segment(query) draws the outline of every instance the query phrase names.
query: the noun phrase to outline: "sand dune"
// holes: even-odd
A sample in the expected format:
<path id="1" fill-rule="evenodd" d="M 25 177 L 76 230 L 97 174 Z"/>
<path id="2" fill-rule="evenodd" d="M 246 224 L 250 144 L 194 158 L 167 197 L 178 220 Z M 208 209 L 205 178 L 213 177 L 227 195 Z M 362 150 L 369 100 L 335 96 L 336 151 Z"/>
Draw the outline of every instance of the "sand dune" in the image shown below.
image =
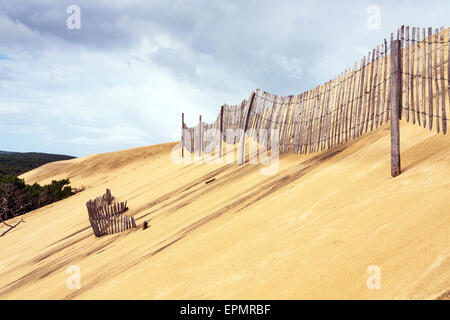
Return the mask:
<path id="1" fill-rule="evenodd" d="M 53 179 L 70 178 L 73 187 L 87 186 L 87 190 L 67 199 L 24 215 L 26 222 L 0 239 L 0 299 L 32 298 L 57 299 L 102 299 L 107 298 L 142 299 L 374 299 L 448 299 L 450 287 L 450 141 L 448 136 L 438 135 L 411 125 L 401 127 L 401 150 L 403 173 L 395 179 L 390 177 L 390 134 L 386 126 L 351 143 L 337 147 L 325 153 L 305 156 L 282 155 L 278 174 L 270 176 L 261 175 L 259 165 L 175 164 L 170 160 L 174 143 L 139 148 L 47 164 L 22 176 L 29 182 L 47 183 Z M 120 201 L 128 200 L 129 209 L 140 227 L 145 219 L 151 226 L 100 238 L 94 236 L 87 218 L 86 201 L 103 193 L 108 186 Z M 67 267 L 77 265 L 81 270 L 81 290 L 71 290 L 66 287 Z M 369 265 L 379 266 L 381 273 L 381 289 L 369 290 L 366 283 L 369 276 L 366 272 Z M 204 182 L 213 178 L 217 179 L 208 185 Z"/>

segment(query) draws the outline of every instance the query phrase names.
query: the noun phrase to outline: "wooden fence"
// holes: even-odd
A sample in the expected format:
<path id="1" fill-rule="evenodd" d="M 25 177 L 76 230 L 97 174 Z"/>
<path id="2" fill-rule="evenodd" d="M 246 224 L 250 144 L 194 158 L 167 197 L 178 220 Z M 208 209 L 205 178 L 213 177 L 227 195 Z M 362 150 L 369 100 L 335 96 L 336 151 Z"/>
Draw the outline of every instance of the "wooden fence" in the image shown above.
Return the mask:
<path id="1" fill-rule="evenodd" d="M 295 96 L 279 96 L 257 89 L 252 92 L 249 98 L 234 106 L 223 105 L 217 118 L 212 124 L 206 124 L 200 120 L 197 126 L 189 128 L 184 122 L 184 113 L 182 117 L 182 150 L 193 153 L 211 152 L 205 148 L 216 147 L 212 136 L 205 134 L 210 129 L 220 130 L 219 148 L 219 157 L 223 151 L 222 141 L 231 144 L 241 143 L 240 163 L 243 163 L 245 135 L 249 136 L 268 149 L 272 148 L 270 130 L 278 132 L 278 152 L 301 154 L 324 151 L 338 144 L 345 143 L 379 127 L 385 122 L 391 121 L 392 143 L 392 155 L 399 168 L 393 168 L 392 176 L 400 174 L 399 130 L 394 122 L 404 117 L 404 121 L 426 127 L 446 135 L 447 129 L 447 116 L 450 112 L 449 29 L 413 28 L 402 26 L 397 32 L 396 38 L 391 34 L 389 44 L 386 39 L 358 63 L 335 78 L 313 89 Z M 390 114 L 395 108 L 396 116 L 390 119 Z"/>
<path id="2" fill-rule="evenodd" d="M 136 224 L 134 219 L 132 216 L 124 215 L 123 213 L 128 210 L 127 202 L 113 202 L 114 198 L 111 194 L 110 190 L 106 188 L 106 192 L 104 195 L 88 201 L 86 205 L 90 222 L 95 235 L 98 237 L 105 235 L 116 233 L 132 228 L 136 228 Z"/>

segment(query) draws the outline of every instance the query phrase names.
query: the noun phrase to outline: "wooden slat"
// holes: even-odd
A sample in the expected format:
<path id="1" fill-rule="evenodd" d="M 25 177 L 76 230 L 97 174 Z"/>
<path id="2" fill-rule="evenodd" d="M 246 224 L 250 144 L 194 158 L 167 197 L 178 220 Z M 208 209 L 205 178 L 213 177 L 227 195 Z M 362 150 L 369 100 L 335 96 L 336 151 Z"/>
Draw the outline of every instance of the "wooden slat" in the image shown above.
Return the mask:
<path id="1" fill-rule="evenodd" d="M 274 102 L 274 96 L 273 94 L 269 94 L 267 95 L 268 101 L 269 99 L 268 104 L 266 116 L 267 118 L 264 127 L 265 132 L 264 133 L 264 139 L 263 144 L 266 148 L 267 146 L 269 141 L 270 135 L 270 127 L 276 107 L 275 103 Z"/>
<path id="2" fill-rule="evenodd" d="M 257 111 L 257 120 L 253 127 L 254 133 L 253 131 L 254 138 L 257 142 L 258 141 L 259 135 L 262 123 L 265 109 L 266 109 L 267 99 L 267 92 L 264 91 L 262 95 L 263 98 L 262 101 L 260 101 Z"/>
<path id="3" fill-rule="evenodd" d="M 367 90 L 370 74 L 369 75 L 370 70 L 369 66 L 370 60 L 370 51 L 367 58 L 367 62 L 364 68 L 366 73 L 364 82 L 363 93 L 362 115 L 361 122 L 360 130 L 359 134 L 362 135 L 364 128 L 366 124 L 366 113 L 368 113 L 368 103 Z"/>
<path id="4" fill-rule="evenodd" d="M 440 66 L 441 88 L 441 92 L 442 96 L 441 99 L 442 121 L 442 131 L 445 135 L 447 131 L 446 116 L 446 93 L 444 74 L 445 73 L 444 68 L 444 48 L 445 46 L 444 29 L 442 26 L 440 29 L 440 35 L 439 39 L 440 43 Z M 448 64 L 450 64 L 450 56 L 448 58 L 449 60 Z M 447 88 L 448 92 L 449 88 Z"/>
<path id="5" fill-rule="evenodd" d="M 308 90 L 304 104 L 304 114 L 301 126 L 300 135 L 300 140 L 299 142 L 300 146 L 299 150 L 300 154 L 304 154 L 307 141 L 307 132 L 309 123 L 310 111 L 311 98 L 312 94 L 312 90 Z"/>
<path id="6" fill-rule="evenodd" d="M 361 121 L 361 119 L 363 111 L 362 112 L 364 97 L 364 89 L 365 77 L 366 77 L 365 73 L 365 69 L 366 57 L 364 57 L 361 61 L 360 73 L 361 73 L 359 84 L 358 106 L 356 122 L 356 133 L 355 137 L 360 135 Z"/>
<path id="7" fill-rule="evenodd" d="M 389 83 L 387 99 L 386 113 L 385 122 L 387 122 L 389 121 L 391 105 L 391 90 L 392 90 L 391 86 L 391 82 L 389 80 Z M 391 33 L 390 38 L 390 43 L 391 47 L 394 40 L 394 35 L 395 34 Z M 389 65 L 390 67 L 390 64 Z"/>
<path id="8" fill-rule="evenodd" d="M 405 63 L 403 78 L 404 82 L 405 94 L 404 104 L 403 108 L 405 111 L 405 116 L 406 122 L 409 122 L 409 75 L 408 77 L 409 69 L 410 56 L 409 53 L 410 49 L 409 40 L 409 27 L 408 25 L 405 29 L 406 42 L 405 55 Z"/>
<path id="9" fill-rule="evenodd" d="M 296 108 L 296 104 L 297 96 L 291 96 L 289 110 L 290 108 L 289 115 L 287 124 L 287 128 L 285 136 L 284 151 L 286 153 L 288 153 L 290 147 L 292 134 L 293 120 L 294 119 L 295 119 Z"/>
<path id="10" fill-rule="evenodd" d="M 353 89 L 352 100 L 352 109 L 351 122 L 350 120 L 351 126 L 351 136 L 354 140 L 355 138 L 355 134 L 357 123 L 357 118 L 358 106 L 359 98 L 358 100 L 360 90 L 359 89 L 361 74 L 361 68 L 356 64 L 355 63 L 356 68 L 356 72 L 355 81 Z"/>
<path id="11" fill-rule="evenodd" d="M 259 146 L 262 147 L 264 146 L 267 150 L 269 149 L 267 145 L 268 145 L 270 133 L 270 126 L 271 120 L 275 111 L 275 104 L 273 100 L 273 96 L 272 94 L 268 94 L 267 97 L 270 101 L 270 106 L 269 111 L 267 114 L 267 119 L 264 124 L 264 128 L 265 132 L 264 133 L 264 137 L 261 145 Z"/>
<path id="12" fill-rule="evenodd" d="M 327 90 L 326 84 L 328 83 L 326 83 L 320 87 L 322 87 L 322 92 L 319 98 L 319 109 L 320 109 L 319 113 L 320 117 L 318 121 L 317 122 L 317 132 L 315 140 L 314 152 L 318 152 L 320 147 L 322 130 L 323 124 L 325 106 L 324 103 L 326 96 L 326 88 Z"/>
<path id="13" fill-rule="evenodd" d="M 332 148 L 334 144 L 334 128 L 336 113 L 337 107 L 336 109 L 337 101 L 337 93 L 339 88 L 340 76 L 338 75 L 335 79 L 333 84 L 331 100 L 330 111 L 330 115 L 328 131 L 328 139 L 327 137 L 328 143 L 328 149 Z"/>
<path id="14" fill-rule="evenodd" d="M 426 63 L 427 59 L 426 48 L 427 47 L 426 42 L 427 44 L 426 37 L 426 33 L 425 28 L 422 28 L 423 35 L 422 36 L 422 42 L 423 40 L 422 47 L 422 80 L 421 78 L 422 84 L 422 115 L 423 125 L 425 129 L 426 127 L 426 88 L 425 90 L 426 84 Z"/>
<path id="15" fill-rule="evenodd" d="M 99 229 L 97 221 L 96 221 L 91 218 L 90 217 L 91 223 L 91 225 L 94 231 L 94 233 L 97 237 L 101 236 L 101 233 Z"/>
<path id="16" fill-rule="evenodd" d="M 258 141 L 260 149 L 266 146 L 267 136 L 267 125 L 269 122 L 270 116 L 272 112 L 272 107 L 271 96 L 269 93 L 265 93 L 266 102 L 264 107 L 263 120 L 260 126 L 261 136 L 260 135 L 260 140 Z"/>
<path id="17" fill-rule="evenodd" d="M 331 136 L 332 144 L 333 147 L 336 144 L 337 136 L 338 121 L 339 117 L 340 105 L 340 99 L 342 87 L 343 72 L 338 76 L 338 80 L 336 90 L 334 107 L 334 111 Z"/>
<path id="18" fill-rule="evenodd" d="M 99 220 L 101 225 L 102 230 L 102 234 L 107 234 L 108 232 L 108 227 L 107 218 L 101 218 L 103 219 Z"/>
<path id="19" fill-rule="evenodd" d="M 275 109 L 272 115 L 270 124 L 269 125 L 269 129 L 267 146 L 268 150 L 272 149 L 272 145 L 271 147 L 272 141 L 272 130 L 276 130 L 277 126 L 277 124 L 276 123 L 279 112 L 280 106 L 279 101 L 279 97 L 276 95 L 272 95 L 271 98 L 274 102 L 273 101 L 273 106 Z"/>
<path id="20" fill-rule="evenodd" d="M 415 77 L 416 73 L 415 68 L 415 47 L 416 45 L 415 40 L 416 28 L 414 27 L 413 26 L 412 30 L 410 48 L 411 46 L 411 61 L 410 76 L 409 78 L 410 82 L 410 86 L 409 84 L 411 95 L 410 104 L 411 116 L 412 124 L 415 124 L 415 108 L 414 93 Z"/>
<path id="21" fill-rule="evenodd" d="M 349 85 L 347 91 L 347 97 L 346 101 L 347 105 L 345 113 L 345 124 L 346 122 L 344 138 L 345 136 L 345 142 L 347 142 L 352 139 L 351 138 L 351 131 L 352 123 L 351 125 L 352 117 L 352 106 L 353 108 L 352 100 L 352 96 L 354 92 L 354 87 L 356 75 L 357 67 L 355 63 L 351 69 L 350 80 Z"/>
<path id="22" fill-rule="evenodd" d="M 92 228 L 94 232 L 95 236 L 98 236 L 99 233 L 98 233 L 95 222 L 93 219 L 94 218 L 89 217 L 89 220 Z"/>
<path id="23" fill-rule="evenodd" d="M 287 109 L 287 97 L 281 96 L 280 97 L 281 103 L 279 112 L 279 117 L 277 123 L 279 134 L 279 152 L 281 152 L 283 140 L 283 132 L 285 125 L 285 121 Z"/>
<path id="24" fill-rule="evenodd" d="M 317 141 L 316 148 L 316 152 L 319 152 L 323 150 L 323 138 L 325 130 L 326 120 L 326 108 L 327 110 L 326 102 L 328 91 L 328 82 L 326 82 L 323 86 L 323 92 L 321 98 L 320 104 L 321 110 L 320 115 L 321 113 L 321 118 L 319 124 Z"/>
<path id="25" fill-rule="evenodd" d="M 376 101 L 375 122 L 375 129 L 376 127 L 377 129 L 380 124 L 380 114 L 381 112 L 381 118 L 383 117 L 382 112 L 383 111 L 380 111 L 381 101 L 381 97 L 383 78 L 382 70 L 383 66 L 384 58 L 383 60 L 384 55 L 383 50 L 383 43 L 380 47 L 380 52 L 378 56 L 377 80 L 376 95 Z"/>
<path id="26" fill-rule="evenodd" d="M 286 153 L 289 142 L 289 137 L 290 121 L 292 114 L 293 109 L 292 104 L 293 100 L 293 96 L 289 96 L 287 99 L 287 107 L 285 120 L 285 124 L 283 129 L 282 146 L 281 148 L 282 152 Z"/>
<path id="27" fill-rule="evenodd" d="M 332 139 L 331 141 L 332 134 L 333 118 L 335 107 L 334 109 L 335 104 L 336 88 L 339 80 L 338 78 L 334 78 L 331 83 L 330 92 L 327 121 L 327 131 L 326 135 L 327 141 L 327 146 L 329 150 L 332 146 Z"/>
<path id="28" fill-rule="evenodd" d="M 268 131 L 267 133 L 267 137 L 266 146 L 267 150 L 270 150 L 271 148 L 272 139 L 271 136 L 271 131 L 274 127 L 274 122 L 275 124 L 278 108 L 277 96 L 272 94 L 271 93 L 270 98 L 272 102 L 272 111 L 270 116 L 270 120 L 267 126 Z"/>
<path id="29" fill-rule="evenodd" d="M 384 50 L 383 65 L 383 76 L 382 93 L 381 106 L 381 110 L 380 125 L 382 125 L 385 115 L 387 108 L 387 101 L 386 96 L 388 83 L 387 76 L 388 62 L 387 58 L 388 54 L 388 50 L 387 41 L 385 37 L 383 45 Z"/>
<path id="30" fill-rule="evenodd" d="M 390 72 L 391 82 L 392 92 L 391 90 L 392 98 L 392 110 L 390 127 L 391 131 L 391 174 L 393 178 L 399 175 L 401 170 L 400 163 L 399 119 L 399 112 L 401 96 L 400 85 L 402 82 L 400 76 L 400 67 L 401 63 L 400 58 L 400 52 L 401 42 L 397 40 L 391 43 L 391 65 Z"/>
<path id="31" fill-rule="evenodd" d="M 303 138 L 302 147 L 302 153 L 306 154 L 308 150 L 308 142 L 309 132 L 310 126 L 311 116 L 313 112 L 314 97 L 315 89 L 309 91 L 308 101 L 307 108 L 307 114 L 305 119 L 304 128 Z"/>
<path id="32" fill-rule="evenodd" d="M 314 115 L 313 117 L 311 133 L 309 145 L 310 153 L 314 153 L 315 151 L 316 136 L 317 136 L 318 123 L 320 119 L 320 98 L 321 94 L 322 86 L 318 86 L 317 89 L 315 97 L 314 111 Z"/>
<path id="33" fill-rule="evenodd" d="M 301 120 L 302 112 L 302 106 L 303 94 L 300 94 L 297 100 L 297 113 L 295 118 L 296 124 L 294 125 L 293 140 L 293 144 L 292 153 L 297 153 L 298 147 L 299 133 Z"/>
<path id="34" fill-rule="evenodd" d="M 322 85 L 317 88 L 319 88 L 318 93 L 316 97 L 317 102 L 315 114 L 315 125 L 313 129 L 313 138 L 311 142 L 312 142 L 312 152 L 316 152 L 317 151 L 318 141 L 318 137 L 320 126 L 322 114 L 321 115 L 322 109 L 322 99 L 324 95 L 324 85 Z"/>
<path id="35" fill-rule="evenodd" d="M 312 100 L 311 98 L 313 93 L 312 90 L 308 90 L 306 98 L 304 104 L 304 114 L 302 122 L 300 137 L 300 154 L 304 154 L 307 140 L 307 130 L 309 122 L 310 112 L 310 107 Z"/>
<path id="36" fill-rule="evenodd" d="M 428 98 L 429 106 L 429 129 L 432 130 L 433 124 L 433 83 L 432 79 L 433 75 L 432 68 L 432 28 L 430 28 L 432 27 L 428 28 L 428 36 L 427 43 L 428 49 L 427 53 L 428 67 L 428 94 L 429 100 Z"/>
<path id="37" fill-rule="evenodd" d="M 436 111 L 435 115 L 436 121 L 436 132 L 439 133 L 440 131 L 440 115 L 439 117 L 440 111 L 439 113 L 440 105 L 439 101 L 440 95 L 439 87 L 438 56 L 438 45 L 439 33 L 439 29 L 435 29 L 434 41 L 434 70 L 435 86 L 436 106 Z"/>
<path id="38" fill-rule="evenodd" d="M 307 108 L 309 95 L 309 91 L 308 91 L 303 94 L 303 96 L 301 104 L 301 116 L 299 126 L 298 137 L 297 144 L 298 144 L 297 148 L 296 153 L 302 153 L 302 145 L 304 140 L 305 124 L 307 116 Z"/>
<path id="39" fill-rule="evenodd" d="M 260 114 L 261 108 L 264 102 L 264 92 L 260 91 L 259 94 L 262 97 L 258 98 L 258 94 L 256 95 L 254 100 L 254 104 L 252 108 L 252 112 L 249 116 L 249 119 L 247 129 L 249 132 L 248 136 L 256 140 L 256 129 L 260 120 Z M 237 114 L 235 113 L 235 120 L 237 123 Z M 253 113 L 253 117 L 252 119 L 252 115 Z"/>
<path id="40" fill-rule="evenodd" d="M 293 115 L 291 120 L 291 124 L 289 134 L 289 143 L 287 153 L 290 149 L 292 153 L 293 152 L 294 146 L 294 142 L 295 134 L 298 122 L 298 120 L 300 113 L 300 103 L 301 95 L 298 95 L 294 97 L 293 111 Z"/>
<path id="41" fill-rule="evenodd" d="M 400 69 L 400 85 L 399 83 L 400 89 L 400 93 L 403 97 L 403 78 L 404 74 L 403 73 L 405 69 L 404 66 L 405 62 L 404 55 L 404 49 L 403 51 L 404 45 L 404 37 L 405 27 L 406 26 L 402 25 L 399 31 L 400 31 L 400 36 L 398 39 L 400 40 L 401 46 L 400 44 L 399 54 L 401 58 Z M 403 110 L 402 105 L 400 105 L 399 110 L 399 118 L 401 121 L 403 114 Z M 404 101 L 404 100 L 402 97 L 402 101 Z"/>
<path id="42" fill-rule="evenodd" d="M 280 96 L 281 103 L 279 112 L 280 111 L 277 123 L 278 132 L 279 136 L 279 152 L 281 152 L 282 144 L 283 130 L 284 130 L 286 114 L 287 110 L 287 98 L 283 96 Z"/>
<path id="43" fill-rule="evenodd" d="M 293 109 L 293 114 L 291 122 L 291 126 L 289 134 L 289 138 L 288 153 L 290 149 L 293 154 L 294 152 L 295 144 L 297 127 L 298 119 L 300 115 L 300 109 L 299 111 L 301 95 L 297 95 L 299 96 L 295 96 L 294 100 Z M 291 147 L 291 138 L 292 140 L 292 150 Z"/>
<path id="44" fill-rule="evenodd" d="M 348 72 L 347 83 L 346 83 L 344 100 L 343 119 L 342 132 L 342 136 L 341 141 L 343 142 L 347 142 L 348 140 L 348 135 L 347 137 L 348 131 L 348 110 L 350 102 L 350 98 L 349 98 L 351 90 L 351 86 L 353 79 L 353 70 L 349 68 Z"/>
<path id="45" fill-rule="evenodd" d="M 346 105 L 344 113 L 344 124 L 345 122 L 343 138 L 343 141 L 345 137 L 345 142 L 349 141 L 348 140 L 349 128 L 350 127 L 349 122 L 349 110 L 351 106 L 351 96 L 352 88 L 354 80 L 355 73 L 355 69 L 353 66 L 353 69 L 350 69 L 348 84 L 346 90 L 346 94 L 345 103 Z"/>
<path id="46" fill-rule="evenodd" d="M 343 89 L 345 78 L 345 72 L 344 72 L 342 73 L 341 73 L 339 82 L 337 95 L 336 106 L 335 118 L 333 138 L 334 144 L 339 144 L 340 130 L 341 113 L 342 109 L 342 98 L 344 87 Z"/>
<path id="47" fill-rule="evenodd" d="M 339 140 L 341 144 L 345 141 L 346 125 L 346 119 L 347 121 L 346 115 L 348 96 L 348 90 L 351 79 L 351 71 L 352 70 L 348 69 L 346 71 L 344 85 L 343 89 L 342 104 L 341 117 L 339 135 Z"/>
<path id="48" fill-rule="evenodd" d="M 335 138 L 336 144 L 340 144 L 341 142 L 341 128 L 343 124 L 342 118 L 343 120 L 344 101 L 343 101 L 345 97 L 345 87 L 347 79 L 347 71 L 346 69 L 342 75 L 342 76 L 339 88 L 339 94 L 337 106 L 337 113 L 335 133 Z"/>
<path id="49" fill-rule="evenodd" d="M 420 88 L 419 84 L 420 82 L 417 76 L 420 76 L 420 59 L 421 55 L 420 32 L 420 28 L 417 27 L 416 30 L 417 51 L 417 61 L 415 83 L 416 87 L 415 92 L 416 93 L 415 104 L 417 120 L 418 125 L 421 126 L 421 120 L 420 109 L 421 111 L 420 104 Z"/>
<path id="50" fill-rule="evenodd" d="M 339 81 L 339 77 L 336 77 L 333 81 L 332 83 L 330 99 L 329 114 L 328 118 L 327 133 L 327 145 L 328 149 L 332 148 L 333 144 L 333 131 L 334 119 L 336 112 L 336 99 L 338 88 Z"/>
<path id="51" fill-rule="evenodd" d="M 342 85 L 341 97 L 339 98 L 341 99 L 339 105 L 340 105 L 339 118 L 337 134 L 337 142 L 339 145 L 342 141 L 342 137 L 344 130 L 344 121 L 345 107 L 346 89 L 348 81 L 348 70 L 345 70 Z"/>
<path id="52" fill-rule="evenodd" d="M 322 151 L 326 148 L 327 136 L 327 130 L 329 115 L 329 104 L 332 82 L 330 79 L 330 81 L 326 83 L 326 97 L 324 101 L 324 115 L 322 132 L 321 143 L 321 151 Z"/>
<path id="53" fill-rule="evenodd" d="M 312 138 L 313 134 L 314 117 L 316 116 L 317 96 L 319 88 L 320 87 L 316 87 L 313 91 L 311 110 L 311 113 L 309 121 L 308 131 L 307 148 L 307 153 L 311 153 Z"/>
<path id="54" fill-rule="evenodd" d="M 371 130 L 372 132 L 374 126 L 374 122 L 377 122 L 378 122 L 379 96 L 379 94 L 377 97 L 378 85 L 379 68 L 380 62 L 380 50 L 379 45 L 377 45 L 376 52 L 376 56 L 374 70 L 375 74 L 374 77 L 372 98 L 372 102 L 371 123 Z M 374 117 L 376 113 L 377 117 Z M 377 127 L 377 123 L 376 123 L 376 127 Z"/>
<path id="55" fill-rule="evenodd" d="M 278 134 L 277 132 L 278 136 L 280 133 L 281 121 L 284 109 L 283 100 L 281 96 L 276 95 L 275 97 L 276 97 L 278 108 L 277 108 L 275 120 L 274 125 L 274 129 L 277 130 Z M 279 142 L 279 139 L 278 140 Z M 279 146 L 278 147 L 279 149 Z"/>
<path id="56" fill-rule="evenodd" d="M 372 96 L 373 90 L 374 73 L 375 59 L 375 49 L 373 49 L 372 56 L 372 60 L 370 66 L 370 81 L 368 89 L 368 97 L 367 116 L 365 128 L 365 132 L 367 132 L 372 118 L 373 102 Z"/>

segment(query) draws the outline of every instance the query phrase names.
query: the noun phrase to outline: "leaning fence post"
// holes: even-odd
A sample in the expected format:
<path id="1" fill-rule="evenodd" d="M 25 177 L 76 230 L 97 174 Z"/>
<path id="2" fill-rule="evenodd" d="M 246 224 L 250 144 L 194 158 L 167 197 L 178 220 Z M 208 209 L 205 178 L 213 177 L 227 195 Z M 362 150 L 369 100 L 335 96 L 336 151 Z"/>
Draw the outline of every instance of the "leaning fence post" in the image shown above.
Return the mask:
<path id="1" fill-rule="evenodd" d="M 200 114 L 199 119 L 199 152 L 198 150 L 199 154 L 200 159 L 201 158 L 202 152 L 202 117 Z"/>
<path id="2" fill-rule="evenodd" d="M 401 172 L 400 157 L 400 143 L 399 122 L 402 94 L 400 90 L 401 75 L 400 73 L 401 59 L 400 50 L 401 40 L 393 40 L 391 47 L 390 72 L 391 98 L 391 115 L 390 119 L 391 137 L 391 176 L 394 177 L 398 176 Z"/>
<path id="3" fill-rule="evenodd" d="M 182 154 L 183 159 L 184 157 L 184 132 L 183 134 L 184 126 L 184 113 L 182 113 L 182 119 L 181 134 L 181 138 Z"/>
<path id="4" fill-rule="evenodd" d="M 219 157 L 222 157 L 223 149 L 222 140 L 223 142 L 223 114 L 224 106 L 221 106 L 220 117 L 220 133 L 219 150 Z"/>
<path id="5" fill-rule="evenodd" d="M 247 111 L 247 113 L 245 117 L 244 127 L 243 129 L 241 143 L 241 149 L 239 157 L 239 164 L 243 164 L 244 163 L 245 155 L 245 135 L 247 130 L 249 118 L 251 113 L 251 109 L 253 105 L 255 96 L 255 92 L 253 92 L 250 102 L 249 107 Z"/>

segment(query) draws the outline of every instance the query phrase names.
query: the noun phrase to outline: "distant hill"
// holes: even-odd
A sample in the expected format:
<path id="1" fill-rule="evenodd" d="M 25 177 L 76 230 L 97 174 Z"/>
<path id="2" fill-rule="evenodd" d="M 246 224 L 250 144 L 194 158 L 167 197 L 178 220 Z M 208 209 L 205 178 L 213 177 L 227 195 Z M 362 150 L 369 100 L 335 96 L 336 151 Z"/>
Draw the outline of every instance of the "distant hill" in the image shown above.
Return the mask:
<path id="1" fill-rule="evenodd" d="M 75 157 L 64 155 L 55 154 L 39 153 L 32 152 L 26 153 L 4 151 L 0 151 L 0 178 L 7 175 L 13 175 L 17 176 L 36 168 L 44 164 L 51 162 L 63 160 L 73 159 Z"/>

